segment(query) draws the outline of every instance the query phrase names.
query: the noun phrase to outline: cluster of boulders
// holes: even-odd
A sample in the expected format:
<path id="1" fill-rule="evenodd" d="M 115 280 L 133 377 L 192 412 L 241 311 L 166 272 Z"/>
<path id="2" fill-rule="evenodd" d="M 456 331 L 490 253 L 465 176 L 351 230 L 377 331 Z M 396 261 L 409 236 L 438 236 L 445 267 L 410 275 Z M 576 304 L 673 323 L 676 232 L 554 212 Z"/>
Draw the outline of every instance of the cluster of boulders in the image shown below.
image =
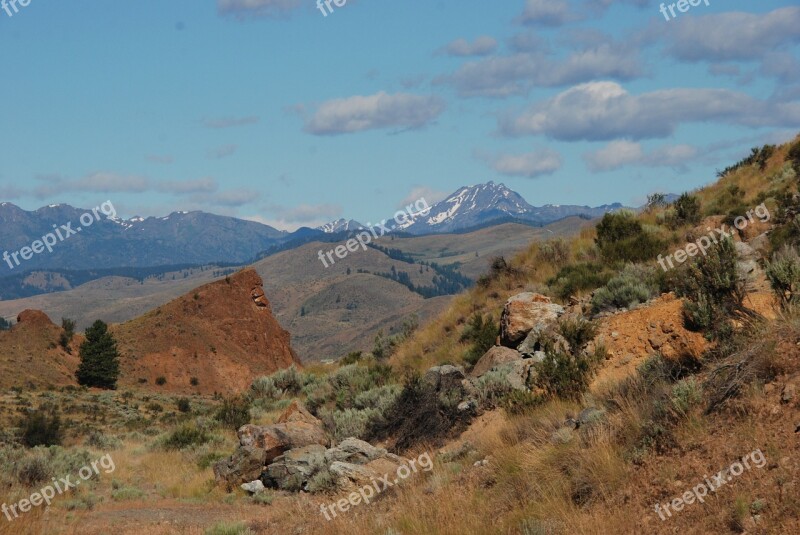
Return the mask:
<path id="1" fill-rule="evenodd" d="M 558 319 L 566 312 L 563 306 L 551 302 L 550 298 L 541 294 L 530 292 L 514 295 L 506 302 L 501 316 L 499 344 L 493 347 L 476 363 L 471 373 L 472 378 L 479 378 L 490 372 L 499 372 L 513 389 L 526 390 L 535 371 L 534 364 L 543 361 L 545 356 L 542 343 L 543 337 L 547 336 L 558 344 L 566 344 L 555 332 Z"/>
<path id="2" fill-rule="evenodd" d="M 267 425 L 245 425 L 238 430 L 239 446 L 233 455 L 214 464 L 214 470 L 216 481 L 230 489 L 239 486 L 249 492 L 256 493 L 268 488 L 291 491 L 308 490 L 315 477 L 326 478 L 339 488 L 345 489 L 362 484 L 396 469 L 407 461 L 400 457 L 355 438 L 348 438 L 331 448 L 331 440 L 322 423 L 296 400 L 288 407 L 275 424 Z"/>

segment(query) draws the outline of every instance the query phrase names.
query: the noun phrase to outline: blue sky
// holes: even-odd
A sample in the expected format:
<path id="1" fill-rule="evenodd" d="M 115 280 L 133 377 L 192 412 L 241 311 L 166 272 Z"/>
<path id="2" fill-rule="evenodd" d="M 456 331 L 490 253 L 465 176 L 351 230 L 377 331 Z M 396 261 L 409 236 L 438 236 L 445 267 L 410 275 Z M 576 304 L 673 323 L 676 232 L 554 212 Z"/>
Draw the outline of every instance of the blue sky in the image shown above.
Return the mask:
<path id="1" fill-rule="evenodd" d="M 32 1 L 10 17 L 0 10 L 0 68 L 4 98 L 0 102 L 0 199 L 31 209 L 60 201 L 83 207 L 111 199 L 122 216 L 165 215 L 173 211 L 197 209 L 248 218 L 290 229 L 343 217 L 373 222 L 421 195 L 432 201 L 464 185 L 500 180 L 535 204 L 638 204 L 652 191 L 680 192 L 714 180 L 715 172 L 747 154 L 753 145 L 787 140 L 800 131 L 800 8 L 791 0 L 709 0 L 667 22 L 657 2 L 646 0 L 414 0 L 403 2 L 351 0 L 324 17 L 313 0 L 75 0 L 67 2 Z"/>

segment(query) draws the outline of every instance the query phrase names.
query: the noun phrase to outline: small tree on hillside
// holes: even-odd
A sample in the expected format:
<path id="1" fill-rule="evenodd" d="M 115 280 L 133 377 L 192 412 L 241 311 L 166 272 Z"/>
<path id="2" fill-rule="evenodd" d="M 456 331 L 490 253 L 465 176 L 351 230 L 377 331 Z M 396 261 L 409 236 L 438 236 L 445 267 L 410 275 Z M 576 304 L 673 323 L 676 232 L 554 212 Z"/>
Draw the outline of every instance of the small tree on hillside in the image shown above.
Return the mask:
<path id="1" fill-rule="evenodd" d="M 108 331 L 107 325 L 98 319 L 91 327 L 86 330 L 86 339 L 80 347 L 80 355 L 81 361 L 76 376 L 80 385 L 110 389 L 115 389 L 119 373 L 119 356 L 114 337 Z"/>

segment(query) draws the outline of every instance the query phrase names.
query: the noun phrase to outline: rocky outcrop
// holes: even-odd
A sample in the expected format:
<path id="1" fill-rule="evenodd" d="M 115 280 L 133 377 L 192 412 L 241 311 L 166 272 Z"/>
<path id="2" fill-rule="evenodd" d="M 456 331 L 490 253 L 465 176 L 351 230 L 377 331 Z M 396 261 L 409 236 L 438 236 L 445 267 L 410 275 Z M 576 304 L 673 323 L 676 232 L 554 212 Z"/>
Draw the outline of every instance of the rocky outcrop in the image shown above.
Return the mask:
<path id="1" fill-rule="evenodd" d="M 532 331 L 541 332 L 556 323 L 558 319 L 564 312 L 564 308 L 557 304 L 553 304 L 549 297 L 537 293 L 525 292 L 511 297 L 505 304 L 501 317 L 501 344 L 507 347 L 516 348 L 526 337 Z"/>
<path id="2" fill-rule="evenodd" d="M 295 400 L 278 419 L 278 423 L 264 426 L 250 425 L 243 426 L 238 433 L 240 446 L 232 456 L 215 464 L 214 469 L 216 481 L 230 489 L 240 486 L 249 492 L 259 492 L 259 483 L 266 487 L 290 491 L 308 490 L 312 478 L 327 471 L 340 487 L 348 487 L 354 483 L 384 474 L 389 466 L 397 467 L 407 461 L 357 438 L 347 438 L 337 445 L 329 448 L 330 442 L 321 422 L 308 412 L 303 405 Z"/>
<path id="3" fill-rule="evenodd" d="M 238 434 L 240 445 L 244 447 L 251 446 L 265 451 L 266 457 L 266 462 L 270 462 L 288 450 L 313 445 L 328 446 L 331 441 L 322 427 L 304 422 L 293 421 L 289 422 L 263 426 L 248 424 L 239 429 Z"/>
<path id="4" fill-rule="evenodd" d="M 479 377 L 497 366 L 517 361 L 522 360 L 522 356 L 517 350 L 502 346 L 494 346 L 483 355 L 475 365 L 470 374 L 473 377 Z"/>
<path id="5" fill-rule="evenodd" d="M 238 448 L 231 457 L 218 462 L 213 466 L 216 481 L 220 483 L 224 483 L 230 488 L 236 485 L 252 481 L 259 478 L 263 472 L 266 460 L 266 453 L 264 450 L 254 446 L 243 446 Z"/>
<path id="6" fill-rule="evenodd" d="M 121 386 L 139 385 L 139 379 L 147 379 L 143 384 L 152 385 L 160 375 L 168 381 L 158 389 L 178 393 L 214 393 L 233 394 L 245 390 L 255 377 L 271 374 L 292 365 L 301 366 L 291 347 L 289 333 L 282 328 L 271 312 L 269 302 L 264 294 L 262 280 L 254 269 L 246 269 L 214 282 L 200 287 L 175 300 L 136 319 L 112 328 L 120 350 Z"/>
<path id="7" fill-rule="evenodd" d="M 290 491 L 298 491 L 306 487 L 311 477 L 325 465 L 325 460 L 326 447 L 316 444 L 290 450 L 278 457 L 267 467 L 262 479 L 267 487 Z"/>

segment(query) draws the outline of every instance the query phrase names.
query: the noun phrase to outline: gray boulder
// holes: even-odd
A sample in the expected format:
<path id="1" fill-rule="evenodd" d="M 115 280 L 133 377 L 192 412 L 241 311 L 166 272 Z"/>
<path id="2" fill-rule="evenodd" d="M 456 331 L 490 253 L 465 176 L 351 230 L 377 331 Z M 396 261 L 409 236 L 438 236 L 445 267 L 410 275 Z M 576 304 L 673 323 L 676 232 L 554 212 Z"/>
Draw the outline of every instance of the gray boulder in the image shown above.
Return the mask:
<path id="1" fill-rule="evenodd" d="M 266 461 L 267 456 L 265 450 L 257 447 L 247 446 L 238 448 L 231 457 L 218 461 L 213 467 L 215 478 L 218 483 L 224 483 L 228 488 L 232 488 L 238 485 L 252 481 L 261 477 Z"/>
<path id="2" fill-rule="evenodd" d="M 363 465 L 378 458 L 385 457 L 388 453 L 386 449 L 375 447 L 364 441 L 352 437 L 344 440 L 337 446 L 327 450 L 325 453 L 325 461 L 329 464 L 338 461 L 352 464 Z"/>
<path id="3" fill-rule="evenodd" d="M 289 491 L 298 491 L 305 488 L 310 478 L 326 464 L 325 458 L 326 448 L 317 444 L 290 450 L 277 458 L 267 468 L 264 478 L 267 486 Z"/>

